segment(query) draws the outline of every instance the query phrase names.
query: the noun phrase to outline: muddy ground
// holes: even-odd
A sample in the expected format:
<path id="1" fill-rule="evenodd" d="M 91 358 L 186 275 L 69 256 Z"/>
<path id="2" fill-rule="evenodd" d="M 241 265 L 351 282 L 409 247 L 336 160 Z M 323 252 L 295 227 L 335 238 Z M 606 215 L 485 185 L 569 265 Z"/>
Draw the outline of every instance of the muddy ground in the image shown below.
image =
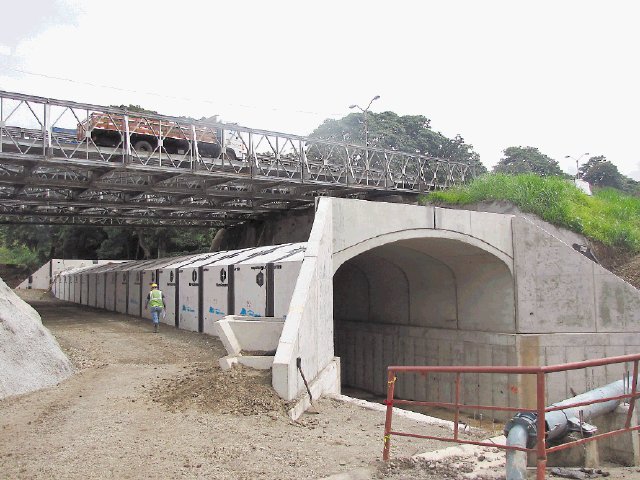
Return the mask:
<path id="1" fill-rule="evenodd" d="M 316 479 L 343 473 L 347 476 L 333 478 L 459 479 L 474 466 L 465 460 L 435 463 L 407 460 L 412 455 L 450 445 L 433 441 L 393 437 L 393 463 L 386 467 L 380 462 L 385 414 L 327 398 L 317 402 L 318 414 L 306 414 L 294 423 L 286 416 L 287 405 L 272 392 L 269 374 L 243 369 L 221 372 L 216 361 L 225 353 L 221 343 L 213 337 L 162 326 L 159 334 L 153 334 L 151 325 L 139 319 L 71 305 L 28 290 L 25 294 L 76 366 L 76 375 L 55 387 L 0 401 L 0 477 L 12 479 L 164 478 L 259 479 Z M 430 435 L 449 434 L 445 427 L 420 424 L 404 418 L 393 417 L 397 429 Z M 634 469 L 614 470 L 611 478 L 640 478 Z"/>

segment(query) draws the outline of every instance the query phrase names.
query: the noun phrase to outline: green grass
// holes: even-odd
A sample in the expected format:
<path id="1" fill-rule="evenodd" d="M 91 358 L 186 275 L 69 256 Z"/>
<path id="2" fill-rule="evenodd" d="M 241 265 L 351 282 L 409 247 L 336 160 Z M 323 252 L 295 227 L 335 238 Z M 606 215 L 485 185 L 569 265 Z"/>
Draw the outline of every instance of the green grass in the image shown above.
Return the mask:
<path id="1" fill-rule="evenodd" d="M 592 196 L 585 195 L 571 183 L 559 177 L 542 177 L 532 174 L 517 175 L 487 174 L 476 179 L 468 185 L 431 193 L 421 198 L 421 203 L 430 203 L 456 205 L 465 205 L 485 201 L 507 201 L 517 206 L 521 211 L 535 214 L 550 223 L 578 232 L 591 239 L 599 241 L 608 246 L 621 247 L 635 253 L 640 252 L 640 198 L 627 195 L 616 189 L 600 189 Z"/>

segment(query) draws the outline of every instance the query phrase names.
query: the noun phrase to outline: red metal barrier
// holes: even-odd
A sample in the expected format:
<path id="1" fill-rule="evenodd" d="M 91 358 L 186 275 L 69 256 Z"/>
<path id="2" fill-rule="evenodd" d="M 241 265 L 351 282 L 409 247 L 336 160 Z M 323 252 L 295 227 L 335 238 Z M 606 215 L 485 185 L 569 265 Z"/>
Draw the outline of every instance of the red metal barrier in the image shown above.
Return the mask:
<path id="1" fill-rule="evenodd" d="M 536 452 L 537 480 L 544 480 L 548 453 L 561 450 L 585 443 L 631 431 L 640 430 L 640 426 L 630 426 L 636 400 L 640 395 L 637 391 L 638 365 L 640 354 L 613 357 L 548 366 L 533 367 L 461 366 L 388 366 L 388 386 L 385 404 L 387 405 L 384 438 L 383 458 L 386 462 L 389 458 L 392 435 L 438 440 L 442 441 L 530 452 Z M 633 369 L 630 393 L 612 397 L 608 397 L 588 402 L 565 404 L 559 407 L 545 407 L 546 374 L 629 362 L 633 362 Z M 548 412 L 597 403 L 625 399 L 629 399 L 630 404 L 624 428 L 592 436 L 550 447 L 546 446 L 545 435 L 540 435 L 539 432 L 545 432 L 545 414 Z M 458 427 L 460 408 L 478 410 L 517 412 L 533 412 L 537 414 L 537 429 L 538 433 L 535 448 L 525 448 L 478 441 L 460 439 Z M 460 403 L 460 384 L 462 375 L 476 373 L 536 375 L 536 410 L 512 407 L 501 407 L 490 405 L 470 405 Z M 445 408 L 454 410 L 453 437 L 442 437 L 394 431 L 392 429 L 393 405 L 413 405 Z M 404 373 L 419 373 L 425 375 L 436 373 L 446 373 L 455 374 L 455 402 L 434 402 L 394 399 L 394 393 L 398 375 Z"/>

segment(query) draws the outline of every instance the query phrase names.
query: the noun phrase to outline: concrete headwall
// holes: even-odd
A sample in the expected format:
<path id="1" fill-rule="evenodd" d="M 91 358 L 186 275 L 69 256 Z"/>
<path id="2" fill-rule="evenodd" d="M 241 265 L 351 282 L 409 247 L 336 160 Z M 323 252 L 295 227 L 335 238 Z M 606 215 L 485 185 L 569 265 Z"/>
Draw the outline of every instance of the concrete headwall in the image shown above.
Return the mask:
<path id="1" fill-rule="evenodd" d="M 607 356 L 640 349 L 640 292 L 573 249 L 566 241 L 571 236 L 553 235 L 555 229 L 522 216 L 340 199 L 321 198 L 310 242 L 322 246 L 304 262 L 294 298 L 300 312 L 295 321 L 287 317 L 280 366 L 274 369 L 274 386 L 288 400 L 303 392 L 291 363 L 300 355 L 313 372 L 321 372 L 334 356 L 333 342 L 318 341 L 318 333 L 334 332 L 335 356 L 340 357 L 342 383 L 383 395 L 386 390 L 385 368 L 390 365 L 534 365 L 559 363 Z M 527 407 L 535 397 L 534 380 L 530 377 L 477 375 L 464 381 L 463 396 L 464 402 Z M 548 403 L 568 397 L 571 389 L 578 392 L 619 378 L 621 367 L 549 377 Z M 397 383 L 398 396 L 406 398 L 451 401 L 451 378 L 436 375 L 432 378 L 408 378 Z M 333 278 L 320 271 L 327 258 L 331 259 Z M 288 365 L 287 380 L 279 373 Z"/>

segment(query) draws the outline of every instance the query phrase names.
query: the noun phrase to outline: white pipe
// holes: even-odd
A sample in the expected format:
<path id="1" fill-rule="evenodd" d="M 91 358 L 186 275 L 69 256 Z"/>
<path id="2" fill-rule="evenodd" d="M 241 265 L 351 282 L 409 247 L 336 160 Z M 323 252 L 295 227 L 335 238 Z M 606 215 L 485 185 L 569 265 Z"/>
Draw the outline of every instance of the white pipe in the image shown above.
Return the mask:
<path id="1" fill-rule="evenodd" d="M 581 423 L 614 410 L 620 404 L 621 400 L 608 400 L 610 401 L 595 403 L 553 411 L 545 414 L 546 432 L 541 433 L 549 440 L 560 438 L 568 433 L 572 424 L 581 427 Z M 592 401 L 604 398 L 619 396 L 625 394 L 625 386 L 630 385 L 630 379 L 622 379 L 604 386 L 551 405 L 554 407 Z M 524 418 L 516 416 L 507 425 L 508 431 L 507 446 L 526 447 L 529 439 L 529 432 L 532 431 L 534 436 L 539 433 L 535 430 L 535 421 L 531 421 L 530 414 L 526 414 Z M 506 467 L 506 480 L 521 480 L 526 478 L 526 453 L 515 450 L 507 450 Z M 582 413 L 582 419 L 578 418 Z"/>
<path id="2" fill-rule="evenodd" d="M 507 450 L 506 455 L 506 476 L 507 480 L 526 480 L 527 476 L 527 452 L 518 450 Z M 507 445 L 511 446 L 515 446 L 523 448 L 527 447 L 528 433 L 526 427 L 517 423 L 510 430 L 507 437 Z"/>

